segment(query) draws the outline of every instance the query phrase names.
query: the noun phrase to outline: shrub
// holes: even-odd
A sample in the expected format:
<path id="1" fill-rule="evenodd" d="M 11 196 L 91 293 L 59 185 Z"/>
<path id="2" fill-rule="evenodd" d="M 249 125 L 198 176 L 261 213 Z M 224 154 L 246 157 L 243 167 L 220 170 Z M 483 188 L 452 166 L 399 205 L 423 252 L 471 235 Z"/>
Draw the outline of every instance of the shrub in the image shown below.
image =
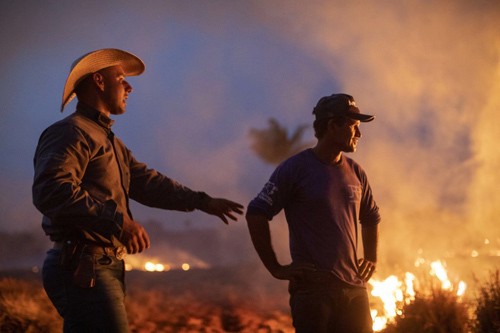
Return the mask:
<path id="1" fill-rule="evenodd" d="M 470 321 L 466 305 L 458 300 L 457 296 L 450 292 L 440 289 L 432 288 L 429 295 L 417 294 L 414 301 L 404 306 L 401 315 L 396 317 L 395 321 L 387 325 L 387 328 L 382 332 L 387 333 L 447 333 L 451 332 L 456 333 L 465 333 L 470 331 Z"/>
<path id="2" fill-rule="evenodd" d="M 500 332 L 500 281 L 498 269 L 495 273 L 491 273 L 488 281 L 479 288 L 479 293 L 477 297 L 477 304 L 475 312 L 474 332 L 479 333 L 496 333 Z"/>

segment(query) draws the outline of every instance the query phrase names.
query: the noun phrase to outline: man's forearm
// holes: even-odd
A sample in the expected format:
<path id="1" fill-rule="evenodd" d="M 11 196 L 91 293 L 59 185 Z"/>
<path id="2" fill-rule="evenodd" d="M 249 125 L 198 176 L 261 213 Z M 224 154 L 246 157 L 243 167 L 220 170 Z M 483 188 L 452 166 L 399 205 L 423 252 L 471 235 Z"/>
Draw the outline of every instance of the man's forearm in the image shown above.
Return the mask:
<path id="1" fill-rule="evenodd" d="M 377 262 L 377 253 L 378 247 L 379 229 L 378 224 L 376 225 L 362 226 L 362 236 L 364 252 L 364 257 L 365 259 L 373 262 Z"/>
<path id="2" fill-rule="evenodd" d="M 272 274 L 275 269 L 280 266 L 277 259 L 276 255 L 272 246 L 270 229 L 268 220 L 264 216 L 256 215 L 247 215 L 246 218 L 249 231 L 253 244 L 260 258 L 264 265 Z"/>

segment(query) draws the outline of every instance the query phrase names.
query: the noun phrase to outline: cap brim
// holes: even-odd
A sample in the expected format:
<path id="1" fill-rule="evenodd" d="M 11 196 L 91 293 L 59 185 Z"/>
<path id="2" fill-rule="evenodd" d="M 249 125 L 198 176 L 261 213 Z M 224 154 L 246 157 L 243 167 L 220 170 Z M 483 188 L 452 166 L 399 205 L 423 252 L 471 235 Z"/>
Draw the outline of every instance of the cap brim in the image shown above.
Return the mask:
<path id="1" fill-rule="evenodd" d="M 345 115 L 348 117 L 352 119 L 358 120 L 362 122 L 369 122 L 374 120 L 376 116 L 372 115 L 363 114 L 359 113 L 349 112 Z"/>

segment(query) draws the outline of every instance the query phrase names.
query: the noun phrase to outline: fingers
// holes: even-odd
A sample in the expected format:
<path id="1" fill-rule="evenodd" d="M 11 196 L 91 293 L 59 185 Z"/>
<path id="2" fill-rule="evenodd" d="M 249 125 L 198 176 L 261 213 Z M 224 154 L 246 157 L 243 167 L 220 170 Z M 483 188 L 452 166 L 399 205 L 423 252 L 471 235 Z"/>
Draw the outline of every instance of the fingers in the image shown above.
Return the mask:
<path id="1" fill-rule="evenodd" d="M 243 215 L 243 210 L 244 206 L 238 203 L 227 200 L 226 200 L 228 205 L 232 211 L 233 211 L 241 215 L 242 213 Z"/>
<path id="2" fill-rule="evenodd" d="M 228 218 L 236 222 L 238 218 L 236 215 L 243 215 L 243 205 L 226 199 L 213 198 L 209 203 L 206 212 L 217 216 L 226 224 L 228 224 Z"/>
<path id="3" fill-rule="evenodd" d="M 363 259 L 359 259 L 361 260 L 358 260 L 358 275 L 362 280 L 367 281 L 370 279 L 375 271 L 376 265 L 375 263 L 368 260 Z"/>
<path id="4" fill-rule="evenodd" d="M 150 239 L 148 234 L 142 225 L 130 219 L 127 219 L 126 222 L 124 220 L 122 240 L 129 254 L 134 254 L 139 253 L 150 247 Z"/>
<path id="5" fill-rule="evenodd" d="M 367 274 L 369 269 L 368 264 L 366 261 L 362 260 L 358 262 L 358 272 L 359 276 L 364 278 Z"/>
<path id="6" fill-rule="evenodd" d="M 131 239 L 126 243 L 128 244 L 125 244 L 127 251 L 128 254 L 133 254 L 137 253 L 139 247 L 138 243 L 135 239 Z"/>
<path id="7" fill-rule="evenodd" d="M 229 222 L 227 218 L 232 219 L 230 220 L 236 221 L 238 220 L 237 217 L 230 212 L 226 211 L 224 211 L 218 215 L 221 220 L 226 224 L 229 224 Z"/>
<path id="8" fill-rule="evenodd" d="M 138 245 L 136 253 L 140 253 L 146 249 L 150 247 L 150 241 L 149 236 L 145 230 L 142 226 L 138 224 L 139 228 L 140 227 L 136 236 L 137 242 Z"/>
<path id="9" fill-rule="evenodd" d="M 221 214 L 217 216 L 227 225 L 230 223 L 228 221 L 224 214 Z"/>
<path id="10" fill-rule="evenodd" d="M 299 272 L 291 268 L 290 265 L 282 265 L 284 266 L 279 266 L 274 269 L 271 273 L 275 278 L 282 280 L 291 280 L 289 281 L 296 279 L 299 274 Z"/>
<path id="11" fill-rule="evenodd" d="M 223 215 L 224 217 L 228 216 L 227 217 L 234 221 L 237 221 L 237 216 L 236 216 L 230 212 L 224 212 Z"/>
<path id="12" fill-rule="evenodd" d="M 370 280 L 370 279 L 375 271 L 375 267 L 373 266 L 372 266 L 369 272 L 369 273 L 364 280 L 366 281 Z"/>
<path id="13" fill-rule="evenodd" d="M 140 227 L 141 231 L 139 235 L 139 247 L 138 251 L 139 253 L 150 247 L 150 239 L 148 234 L 145 229 L 141 226 Z"/>
<path id="14" fill-rule="evenodd" d="M 272 274 L 275 278 L 283 280 L 296 281 L 304 279 L 308 273 L 313 272 L 317 270 L 313 264 L 303 263 L 299 264 L 295 263 L 292 264 L 280 266 L 273 271 Z"/>
<path id="15" fill-rule="evenodd" d="M 229 222 L 227 218 L 229 218 L 234 221 L 237 221 L 237 217 L 232 214 L 231 213 L 226 211 L 223 211 L 218 214 L 216 214 L 225 224 L 229 224 Z"/>
<path id="16" fill-rule="evenodd" d="M 237 219 L 234 215 L 230 214 L 233 212 L 239 214 L 237 215 L 242 215 L 243 213 L 243 205 L 240 204 L 229 200 L 223 199 L 219 199 L 221 204 L 221 208 L 225 214 L 229 216 L 231 219 L 235 220 Z"/>

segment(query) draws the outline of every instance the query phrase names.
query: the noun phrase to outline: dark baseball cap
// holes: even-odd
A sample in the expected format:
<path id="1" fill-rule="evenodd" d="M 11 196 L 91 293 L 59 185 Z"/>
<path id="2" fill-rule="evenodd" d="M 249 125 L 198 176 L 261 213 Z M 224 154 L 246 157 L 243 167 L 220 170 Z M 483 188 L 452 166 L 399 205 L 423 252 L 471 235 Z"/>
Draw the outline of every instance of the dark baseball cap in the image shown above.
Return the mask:
<path id="1" fill-rule="evenodd" d="M 333 94 L 329 96 L 325 96 L 320 99 L 317 104 L 313 110 L 316 120 L 332 118 L 338 116 L 343 116 L 363 122 L 370 122 L 376 117 L 373 115 L 362 114 L 359 109 L 356 105 L 353 97 L 349 95 L 341 93 Z"/>

